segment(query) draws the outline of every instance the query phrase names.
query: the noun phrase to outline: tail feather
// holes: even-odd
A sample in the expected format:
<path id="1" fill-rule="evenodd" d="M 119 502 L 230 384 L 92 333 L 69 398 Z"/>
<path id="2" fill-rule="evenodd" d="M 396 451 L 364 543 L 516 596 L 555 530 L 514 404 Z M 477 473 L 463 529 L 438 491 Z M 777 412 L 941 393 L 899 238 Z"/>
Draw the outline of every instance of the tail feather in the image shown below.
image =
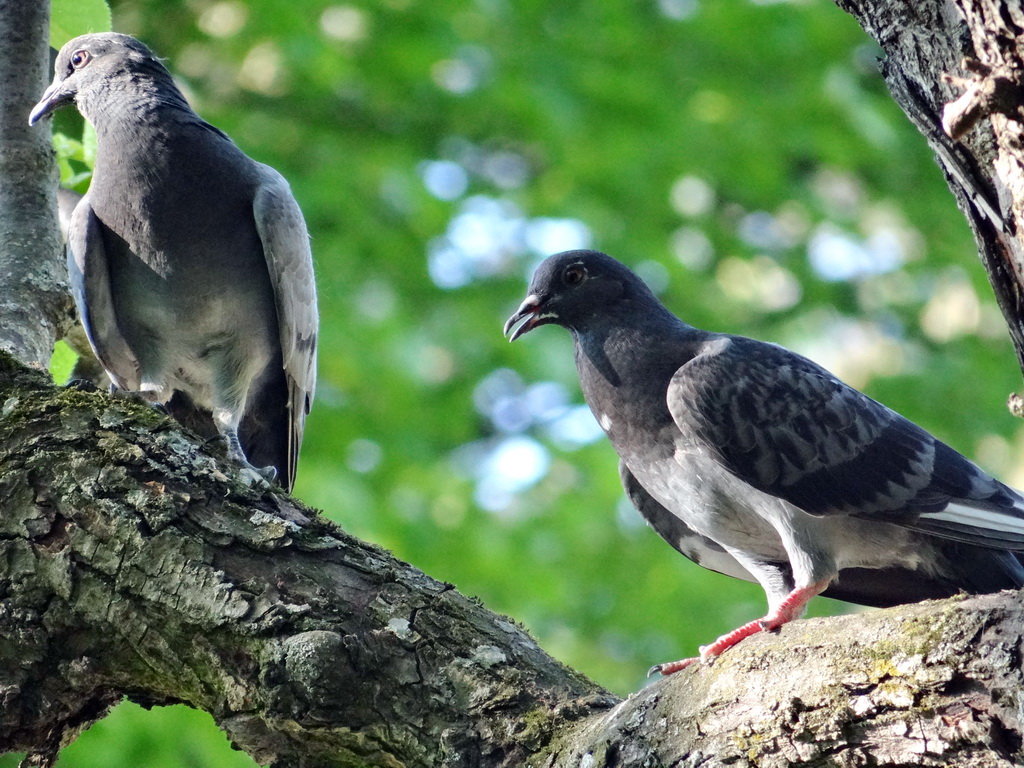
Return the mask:
<path id="1" fill-rule="evenodd" d="M 884 569 L 851 568 L 842 570 L 837 578 L 823 594 L 828 597 L 874 607 L 886 607 L 928 599 L 937 599 L 954 596 L 959 593 L 984 594 L 1010 589 L 1024 589 L 1024 563 L 1021 555 L 1015 552 L 993 550 L 949 540 L 940 547 L 941 559 L 935 574 L 896 566 Z"/>
<path id="2" fill-rule="evenodd" d="M 294 485 L 295 469 L 292 450 L 293 433 L 288 405 L 289 400 L 286 379 L 283 369 L 271 363 L 261 378 L 252 386 L 246 406 L 246 411 L 239 428 L 239 439 L 248 461 L 256 467 L 273 466 L 278 472 L 277 482 L 289 492 Z"/>
<path id="3" fill-rule="evenodd" d="M 978 502 L 954 501 L 941 510 L 921 514 L 912 527 L 945 538 L 986 547 L 1024 551 L 1024 499 L 1018 495 L 1013 500 L 1013 506 L 984 505 Z"/>

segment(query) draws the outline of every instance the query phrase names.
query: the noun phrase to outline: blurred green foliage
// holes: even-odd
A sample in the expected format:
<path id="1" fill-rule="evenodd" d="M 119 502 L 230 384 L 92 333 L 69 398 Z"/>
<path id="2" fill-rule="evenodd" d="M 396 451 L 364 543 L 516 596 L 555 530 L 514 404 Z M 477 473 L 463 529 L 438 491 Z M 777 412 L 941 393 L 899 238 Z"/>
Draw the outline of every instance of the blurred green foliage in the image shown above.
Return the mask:
<path id="1" fill-rule="evenodd" d="M 57 49 L 70 38 L 90 32 L 105 31 L 111 29 L 111 12 L 106 0 L 51 0 L 50 45 Z"/>
<path id="2" fill-rule="evenodd" d="M 674 0 L 604 3 L 485 0 L 307 0 L 121 0 L 113 4 L 115 29 L 137 35 L 168 61 L 199 112 L 289 179 L 308 220 L 318 272 L 322 324 L 319 392 L 307 429 L 296 493 L 350 530 L 526 624 L 550 652 L 622 695 L 640 687 L 648 665 L 681 656 L 764 610 L 761 590 L 688 564 L 646 528 L 621 497 L 613 451 L 572 407 L 580 402 L 568 334 L 550 327 L 509 346 L 501 336 L 502 322 L 521 300 L 530 268 L 548 250 L 587 242 L 637 267 L 681 316 L 696 325 L 777 341 L 805 352 L 1010 480 L 1024 483 L 1024 436 L 1001 403 L 1020 377 L 968 231 L 924 142 L 892 103 L 877 72 L 878 51 L 851 19 L 828 3 Z M 221 765 L 238 756 L 207 751 L 197 720 L 174 709 L 149 713 L 121 709 L 64 753 L 61 766 Z M 841 604 L 818 600 L 814 612 L 842 609 Z M 88 168 L 71 158 L 67 178 Z"/>

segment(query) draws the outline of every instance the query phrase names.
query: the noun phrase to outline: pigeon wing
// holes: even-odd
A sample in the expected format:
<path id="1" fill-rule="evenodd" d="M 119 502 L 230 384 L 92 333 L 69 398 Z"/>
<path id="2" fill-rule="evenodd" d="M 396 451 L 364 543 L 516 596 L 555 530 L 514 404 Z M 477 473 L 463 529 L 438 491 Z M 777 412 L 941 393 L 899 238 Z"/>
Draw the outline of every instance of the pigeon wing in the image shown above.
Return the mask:
<path id="1" fill-rule="evenodd" d="M 757 489 L 781 498 L 812 515 L 842 514 L 885 520 L 918 530 L 982 546 L 1024 549 L 1024 497 L 983 472 L 960 454 L 902 416 L 848 386 L 811 361 L 778 346 L 739 337 L 719 336 L 705 344 L 699 353 L 676 371 L 668 387 L 667 405 L 680 431 L 679 450 L 702 450 L 714 457 L 724 468 Z"/>
<path id="2" fill-rule="evenodd" d="M 271 167 L 260 164 L 261 182 L 254 197 L 253 207 L 257 231 L 261 241 L 275 297 L 283 365 L 288 385 L 289 431 L 288 458 L 293 478 L 306 419 L 315 391 L 318 317 L 315 283 L 309 237 L 304 219 L 285 179 Z"/>
<path id="3" fill-rule="evenodd" d="M 66 250 L 70 286 L 77 309 L 90 344 L 96 356 L 116 386 L 124 390 L 137 391 L 140 387 L 139 362 L 119 329 L 111 288 L 109 266 L 103 236 L 103 226 L 93 211 L 89 199 L 86 195 L 74 208 L 68 228 Z"/>

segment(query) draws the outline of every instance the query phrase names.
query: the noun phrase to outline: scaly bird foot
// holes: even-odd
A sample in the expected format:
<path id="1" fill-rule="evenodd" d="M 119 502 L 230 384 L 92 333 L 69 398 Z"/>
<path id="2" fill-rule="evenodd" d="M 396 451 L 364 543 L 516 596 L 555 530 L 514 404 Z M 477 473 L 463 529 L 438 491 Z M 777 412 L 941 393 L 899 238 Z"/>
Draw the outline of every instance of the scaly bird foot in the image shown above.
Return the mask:
<path id="1" fill-rule="evenodd" d="M 808 602 L 827 588 L 830 578 L 809 586 L 792 590 L 775 609 L 761 619 L 752 621 L 720 637 L 711 644 L 700 648 L 700 657 L 687 659 L 655 665 L 647 672 L 649 676 L 659 671 L 663 676 L 675 673 L 699 661 L 708 662 L 749 636 L 765 631 L 776 631 L 783 625 L 799 617 L 803 612 Z"/>

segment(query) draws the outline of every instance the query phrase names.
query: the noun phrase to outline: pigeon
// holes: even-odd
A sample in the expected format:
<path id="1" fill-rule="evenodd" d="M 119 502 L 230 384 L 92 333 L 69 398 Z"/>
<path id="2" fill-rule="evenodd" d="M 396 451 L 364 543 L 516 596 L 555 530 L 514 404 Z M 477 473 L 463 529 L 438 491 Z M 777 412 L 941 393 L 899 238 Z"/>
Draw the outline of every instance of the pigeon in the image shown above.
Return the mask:
<path id="1" fill-rule="evenodd" d="M 312 259 L 305 221 L 285 179 L 273 169 L 249 158 L 222 131 L 201 119 L 190 106 L 165 67 L 144 44 L 126 34 L 104 33 L 79 36 L 65 44 L 55 60 L 55 78 L 29 116 L 30 125 L 72 101 L 97 133 L 97 151 L 91 186 L 73 211 L 68 230 L 67 256 L 71 288 L 91 346 L 117 389 L 136 393 L 178 416 L 201 412 L 251 482 L 276 479 L 287 491 L 293 487 L 300 444 L 314 392 L 318 319 Z"/>
<path id="2" fill-rule="evenodd" d="M 846 384 L 814 362 L 780 346 L 740 336 L 701 330 L 684 323 L 665 307 L 642 280 L 617 260 L 597 251 L 580 250 L 551 255 L 536 268 L 525 300 L 504 326 L 510 342 L 543 324 L 558 324 L 571 331 L 583 396 L 620 457 L 620 475 L 628 497 L 654 530 L 683 555 L 708 569 L 759 583 L 767 595 L 768 612 L 700 649 L 700 658 L 708 662 L 748 636 L 778 628 L 801 615 L 810 599 L 820 594 L 877 608 L 964 593 L 985 593 L 1024 587 L 1024 497 L 912 422 Z M 653 666 L 651 671 L 670 675 L 698 660 L 690 658 Z"/>

